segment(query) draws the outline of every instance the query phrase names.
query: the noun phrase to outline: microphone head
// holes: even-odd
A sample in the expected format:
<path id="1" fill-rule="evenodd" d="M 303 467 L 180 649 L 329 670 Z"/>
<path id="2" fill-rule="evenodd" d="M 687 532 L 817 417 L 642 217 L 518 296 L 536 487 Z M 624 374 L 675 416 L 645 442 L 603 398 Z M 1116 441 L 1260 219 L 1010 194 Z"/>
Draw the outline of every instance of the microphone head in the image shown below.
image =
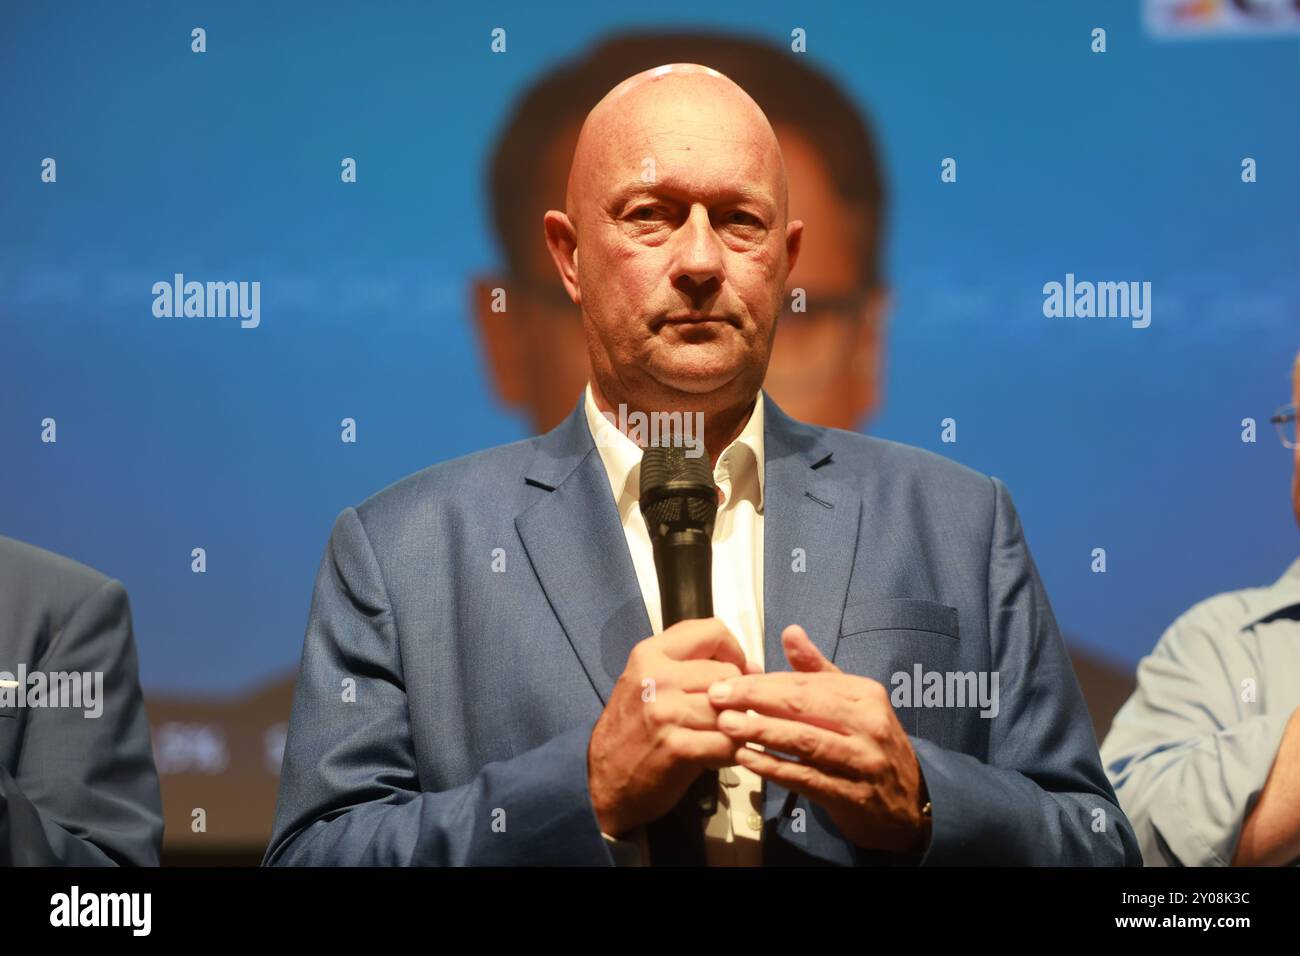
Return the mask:
<path id="1" fill-rule="evenodd" d="M 707 451 L 695 457 L 687 457 L 685 448 L 679 445 L 647 447 L 643 455 L 640 468 L 640 506 L 652 538 L 669 530 L 703 529 L 711 536 L 717 509 L 717 492 Z"/>

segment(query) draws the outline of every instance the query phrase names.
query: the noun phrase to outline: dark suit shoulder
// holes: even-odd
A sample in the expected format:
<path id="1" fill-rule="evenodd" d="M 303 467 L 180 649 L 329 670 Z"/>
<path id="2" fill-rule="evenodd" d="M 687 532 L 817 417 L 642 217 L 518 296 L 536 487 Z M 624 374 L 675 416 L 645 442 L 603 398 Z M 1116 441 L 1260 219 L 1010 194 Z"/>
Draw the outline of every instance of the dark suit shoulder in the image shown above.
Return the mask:
<path id="1" fill-rule="evenodd" d="M 88 566 L 44 549 L 7 537 L 0 536 L 0 604 L 10 618 L 15 617 L 19 605 L 42 609 L 59 626 L 87 599 L 103 588 L 110 580 L 107 576 Z"/>

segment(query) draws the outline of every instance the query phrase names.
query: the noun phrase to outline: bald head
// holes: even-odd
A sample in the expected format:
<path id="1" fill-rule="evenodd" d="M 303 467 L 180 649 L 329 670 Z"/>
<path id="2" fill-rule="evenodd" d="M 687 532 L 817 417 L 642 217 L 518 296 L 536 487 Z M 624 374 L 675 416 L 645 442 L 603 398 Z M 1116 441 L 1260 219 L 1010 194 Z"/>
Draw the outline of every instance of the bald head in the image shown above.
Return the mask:
<path id="1" fill-rule="evenodd" d="M 763 190 L 783 223 L 787 212 L 786 176 L 780 147 L 770 124 L 757 103 L 738 85 L 716 70 L 697 64 L 669 64 L 638 73 L 617 84 L 590 112 L 581 128 L 567 184 L 566 211 L 577 228 L 593 211 L 591 202 L 608 189 L 610 179 L 657 180 L 665 166 L 675 173 L 698 165 L 704 153 L 698 145 L 726 143 L 728 149 L 707 151 L 734 167 L 729 171 L 755 190 Z"/>
<path id="2" fill-rule="evenodd" d="M 622 404 L 639 411 L 688 411 L 704 413 L 706 447 L 721 450 L 746 421 L 766 371 L 786 281 L 798 257 L 803 223 L 787 221 L 786 173 L 777 137 L 757 104 L 734 82 L 707 67 L 678 63 L 631 76 L 609 92 L 589 114 L 581 130 L 569 176 L 565 212 L 550 209 L 544 218 L 548 247 L 570 297 L 582 309 L 594 399 L 603 411 Z"/>

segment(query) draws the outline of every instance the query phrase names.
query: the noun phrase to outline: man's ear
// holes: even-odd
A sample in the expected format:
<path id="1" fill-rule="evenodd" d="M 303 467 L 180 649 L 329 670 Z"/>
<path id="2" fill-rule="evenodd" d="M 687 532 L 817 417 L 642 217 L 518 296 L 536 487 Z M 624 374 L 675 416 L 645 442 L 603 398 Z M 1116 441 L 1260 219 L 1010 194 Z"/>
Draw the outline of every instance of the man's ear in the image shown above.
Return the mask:
<path id="1" fill-rule="evenodd" d="M 787 276 L 793 272 L 801 250 L 801 243 L 804 225 L 801 220 L 795 220 L 787 223 L 786 234 Z"/>
<path id="2" fill-rule="evenodd" d="M 509 408 L 518 407 L 524 403 L 522 356 L 523 345 L 509 311 L 502 312 L 492 311 L 494 302 L 499 301 L 497 289 L 506 290 L 504 299 L 507 311 L 510 307 L 508 282 L 498 276 L 481 276 L 474 279 L 471 292 L 472 308 L 490 381 L 499 400 Z"/>
<path id="3" fill-rule="evenodd" d="M 577 243 L 576 230 L 566 214 L 557 210 L 549 210 L 544 217 L 544 227 L 547 246 L 570 298 L 576 304 L 581 304 L 581 295 L 577 267 Z"/>

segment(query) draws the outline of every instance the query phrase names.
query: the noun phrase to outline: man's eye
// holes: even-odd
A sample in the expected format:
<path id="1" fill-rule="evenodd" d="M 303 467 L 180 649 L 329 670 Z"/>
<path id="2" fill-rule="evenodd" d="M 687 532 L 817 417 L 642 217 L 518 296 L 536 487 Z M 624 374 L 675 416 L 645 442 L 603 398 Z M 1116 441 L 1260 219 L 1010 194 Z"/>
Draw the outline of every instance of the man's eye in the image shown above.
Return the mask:
<path id="1" fill-rule="evenodd" d="M 731 223 L 738 225 L 750 226 L 761 225 L 761 221 L 755 216 L 749 213 L 741 211 L 735 211 L 730 214 L 729 219 Z"/>
<path id="2" fill-rule="evenodd" d="M 648 207 L 641 207 L 633 211 L 631 218 L 638 221 L 651 221 L 657 218 L 662 214 L 662 210 L 658 207 L 654 206 Z"/>

